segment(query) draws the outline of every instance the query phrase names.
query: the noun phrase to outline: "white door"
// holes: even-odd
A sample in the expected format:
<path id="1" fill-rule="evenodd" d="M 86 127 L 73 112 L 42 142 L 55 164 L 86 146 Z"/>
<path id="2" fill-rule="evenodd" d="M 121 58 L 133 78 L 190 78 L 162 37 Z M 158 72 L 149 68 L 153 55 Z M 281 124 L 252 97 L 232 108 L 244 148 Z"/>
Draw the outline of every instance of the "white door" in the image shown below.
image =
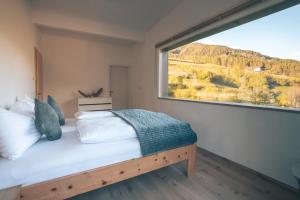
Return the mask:
<path id="1" fill-rule="evenodd" d="M 124 109 L 128 108 L 128 67 L 122 66 L 110 66 L 110 87 L 112 99 L 112 105 L 113 109 Z"/>

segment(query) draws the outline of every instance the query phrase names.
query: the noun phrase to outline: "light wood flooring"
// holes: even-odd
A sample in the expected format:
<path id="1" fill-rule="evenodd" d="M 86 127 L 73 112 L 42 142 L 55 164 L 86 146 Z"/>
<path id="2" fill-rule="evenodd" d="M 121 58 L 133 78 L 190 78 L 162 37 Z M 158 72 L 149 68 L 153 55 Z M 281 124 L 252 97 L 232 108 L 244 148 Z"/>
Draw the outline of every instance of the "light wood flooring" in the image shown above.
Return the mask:
<path id="1" fill-rule="evenodd" d="M 137 177 L 97 190 L 71 198 L 73 200 L 123 200 L 212 200 L 242 200 L 246 199 L 265 200 L 293 200 L 300 199 L 300 194 L 273 182 L 258 174 L 239 165 L 210 153 L 201 149 L 197 149 L 197 165 L 196 173 L 193 177 L 188 179 L 185 174 L 185 165 L 182 163 L 168 167 Z"/>

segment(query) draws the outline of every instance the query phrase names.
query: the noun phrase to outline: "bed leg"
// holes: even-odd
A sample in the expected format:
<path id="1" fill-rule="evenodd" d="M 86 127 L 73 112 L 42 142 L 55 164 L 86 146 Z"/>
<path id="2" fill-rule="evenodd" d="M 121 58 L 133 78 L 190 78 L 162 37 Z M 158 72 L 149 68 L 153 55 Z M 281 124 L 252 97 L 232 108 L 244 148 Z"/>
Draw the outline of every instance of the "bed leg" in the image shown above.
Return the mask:
<path id="1" fill-rule="evenodd" d="M 187 167 L 187 177 L 189 177 L 193 176 L 195 172 L 196 158 L 196 144 L 194 144 L 190 146 L 188 152 Z"/>

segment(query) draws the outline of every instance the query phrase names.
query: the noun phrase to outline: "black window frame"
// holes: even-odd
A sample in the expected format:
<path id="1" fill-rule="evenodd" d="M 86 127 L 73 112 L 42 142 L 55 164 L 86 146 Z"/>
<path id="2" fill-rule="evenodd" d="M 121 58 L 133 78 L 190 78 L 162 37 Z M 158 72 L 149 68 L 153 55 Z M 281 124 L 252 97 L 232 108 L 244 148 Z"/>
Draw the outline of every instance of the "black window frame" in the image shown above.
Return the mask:
<path id="1" fill-rule="evenodd" d="M 286 112 L 293 112 L 300 113 L 300 109 L 295 108 L 291 108 L 276 106 L 260 105 L 241 103 L 202 100 L 184 99 L 169 97 L 167 93 L 167 81 L 168 67 L 165 62 L 168 60 L 168 51 L 172 50 L 176 48 L 227 30 L 267 16 L 274 13 L 287 9 L 296 5 L 300 4 L 300 0 L 283 0 L 271 5 L 263 6 L 266 1 L 262 0 L 250 0 L 233 8 L 212 18 L 189 29 L 175 35 L 155 45 L 157 65 L 157 77 L 158 95 L 158 99 L 165 100 L 181 101 L 195 103 L 213 104 L 223 106 L 231 106 L 251 108 L 257 109 L 281 111 Z M 255 10 L 241 17 L 236 18 L 227 20 L 227 18 L 231 18 L 231 17 L 255 7 L 259 8 L 261 6 L 264 8 Z M 210 26 L 213 26 L 213 28 L 208 28 L 208 30 L 200 31 Z M 214 24 L 218 24 L 219 23 L 222 25 L 216 25 L 214 28 Z M 196 33 L 199 31 L 201 33 Z"/>

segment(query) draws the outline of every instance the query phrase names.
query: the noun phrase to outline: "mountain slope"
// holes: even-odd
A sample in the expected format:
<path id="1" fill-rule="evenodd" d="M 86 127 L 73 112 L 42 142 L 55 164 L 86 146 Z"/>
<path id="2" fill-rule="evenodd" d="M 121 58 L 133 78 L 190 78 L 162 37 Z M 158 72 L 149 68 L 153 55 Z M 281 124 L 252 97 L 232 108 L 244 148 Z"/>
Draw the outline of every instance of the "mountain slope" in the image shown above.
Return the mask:
<path id="1" fill-rule="evenodd" d="M 300 76 L 300 62 L 295 60 L 286 59 L 282 59 L 266 56 L 254 51 L 235 49 L 224 46 L 218 45 L 209 45 L 198 43 L 193 43 L 177 48 L 169 52 L 169 59 L 178 59 L 201 64 L 202 63 L 208 63 L 220 65 L 227 67 L 240 67 L 243 69 L 247 68 L 251 68 L 262 67 L 266 71 L 271 74 L 293 76 Z"/>

